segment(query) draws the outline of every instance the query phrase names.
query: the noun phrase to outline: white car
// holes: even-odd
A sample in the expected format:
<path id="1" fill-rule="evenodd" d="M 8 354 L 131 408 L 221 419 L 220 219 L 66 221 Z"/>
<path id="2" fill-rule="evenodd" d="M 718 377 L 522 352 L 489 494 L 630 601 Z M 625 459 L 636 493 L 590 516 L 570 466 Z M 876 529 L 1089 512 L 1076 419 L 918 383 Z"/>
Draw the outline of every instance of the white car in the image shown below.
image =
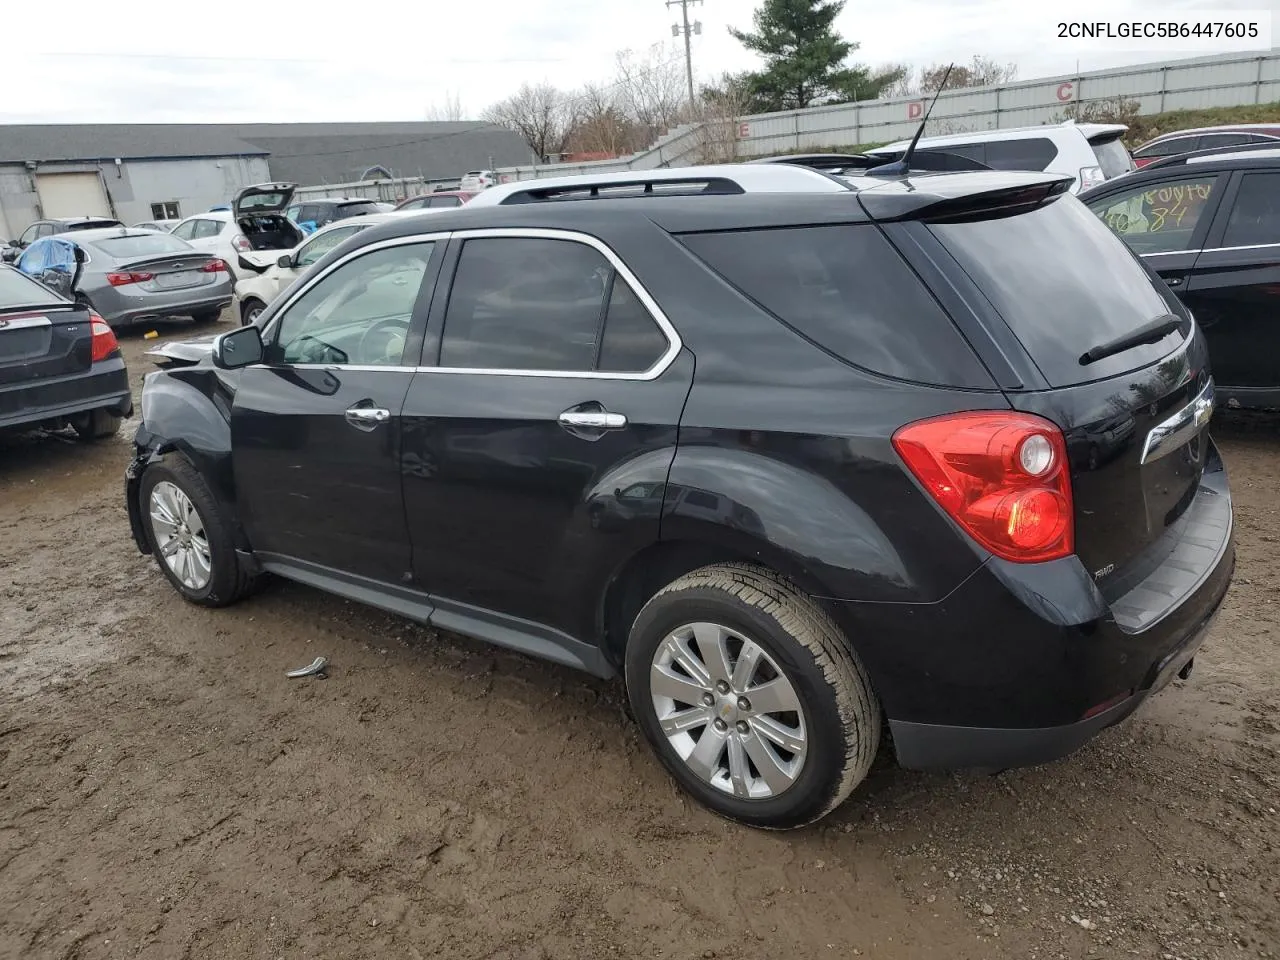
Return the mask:
<path id="1" fill-rule="evenodd" d="M 236 261 L 239 268 L 238 278 L 234 286 L 233 309 L 244 324 L 253 323 L 266 307 L 312 265 L 344 240 L 363 229 L 404 216 L 396 213 L 381 213 L 335 221 L 311 234 L 301 243 L 290 249 L 239 254 Z"/>
<path id="2" fill-rule="evenodd" d="M 1121 140 L 1128 127 L 1119 124 L 1077 123 L 1069 121 L 1062 124 L 1001 129 L 923 138 L 919 142 L 915 156 L 928 153 L 945 153 L 962 156 L 984 164 L 992 169 L 1041 171 L 1073 177 L 1071 192 L 1077 193 L 1132 171 L 1136 167 Z M 866 151 L 867 155 L 893 160 L 900 158 L 909 144 L 908 139 Z"/>
<path id="3" fill-rule="evenodd" d="M 172 235 L 186 241 L 197 250 L 214 254 L 228 264 L 234 281 L 239 275 L 238 260 L 240 255 L 257 251 L 291 250 L 302 242 L 304 235 L 300 228 L 282 215 L 294 193 L 295 184 L 269 183 L 245 187 L 234 198 L 230 211 L 211 211 L 186 218 L 171 230 Z"/>
<path id="4" fill-rule="evenodd" d="M 497 184 L 498 180 L 497 174 L 492 170 L 467 171 L 461 179 L 459 188 L 461 191 L 476 192 L 482 191 Z"/>

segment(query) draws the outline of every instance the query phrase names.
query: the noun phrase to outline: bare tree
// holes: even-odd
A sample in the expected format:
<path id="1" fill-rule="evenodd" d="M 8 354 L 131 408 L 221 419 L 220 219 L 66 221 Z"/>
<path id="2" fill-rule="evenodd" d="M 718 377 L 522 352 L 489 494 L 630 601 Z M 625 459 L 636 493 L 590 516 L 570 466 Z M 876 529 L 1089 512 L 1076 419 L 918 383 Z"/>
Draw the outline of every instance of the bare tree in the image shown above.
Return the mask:
<path id="1" fill-rule="evenodd" d="M 571 98 L 555 87 L 545 82 L 534 86 L 525 82 L 515 94 L 485 109 L 482 115 L 483 119 L 508 128 L 520 134 L 536 156 L 544 161 L 563 152 L 569 132 L 573 125 L 575 104 Z"/>
<path id="2" fill-rule="evenodd" d="M 569 152 L 607 153 L 615 156 L 636 151 L 636 127 L 620 104 L 616 87 L 590 84 L 573 97 L 573 125 L 567 137 L 567 148 Z"/>
<path id="3" fill-rule="evenodd" d="M 642 138 L 650 142 L 678 122 L 686 105 L 686 82 L 681 58 L 663 44 L 656 44 L 641 53 L 627 49 L 616 54 L 616 75 L 614 85 L 618 107 L 639 127 Z"/>
<path id="4" fill-rule="evenodd" d="M 465 112 L 461 102 L 460 95 L 457 91 L 447 90 L 440 104 L 433 102 L 427 106 L 424 117 L 425 121 L 460 121 L 464 119 Z"/>
<path id="5" fill-rule="evenodd" d="M 955 89 L 977 87 L 1009 83 L 1015 80 L 1017 75 L 1017 64 L 1000 64 L 989 57 L 976 54 L 968 65 L 957 65 L 952 68 L 946 82 L 946 89 Z M 933 93 L 938 91 L 948 68 L 947 64 L 935 64 L 921 71 L 919 89 L 920 93 Z"/>
<path id="6" fill-rule="evenodd" d="M 738 155 L 738 137 L 741 118 L 748 113 L 751 105 L 751 92 L 741 78 L 730 74 L 724 74 L 717 82 L 702 88 L 691 119 L 696 121 L 697 163 L 714 163 L 735 160 Z"/>

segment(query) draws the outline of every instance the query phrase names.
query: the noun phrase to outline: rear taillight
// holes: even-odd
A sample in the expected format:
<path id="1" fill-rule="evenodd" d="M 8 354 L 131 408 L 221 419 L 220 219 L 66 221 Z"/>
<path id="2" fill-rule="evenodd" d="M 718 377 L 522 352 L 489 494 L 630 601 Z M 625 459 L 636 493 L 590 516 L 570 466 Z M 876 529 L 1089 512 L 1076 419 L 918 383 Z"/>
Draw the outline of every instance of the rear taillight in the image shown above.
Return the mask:
<path id="1" fill-rule="evenodd" d="M 1063 434 L 1053 423 L 1033 415 L 1006 411 L 957 413 L 910 424 L 894 433 L 892 444 L 913 474 L 936 501 L 971 537 L 996 556 L 1015 562 L 1040 562 L 1068 556 L 1074 551 L 1072 497 Z"/>
<path id="2" fill-rule="evenodd" d="M 208 273 L 227 272 L 228 266 L 225 261 L 219 259 L 215 259 L 200 268 L 200 272 Z"/>
<path id="3" fill-rule="evenodd" d="M 147 272 L 112 272 L 107 274 L 107 279 L 110 284 L 117 287 L 135 283 L 143 282 L 153 280 L 154 274 Z"/>
<path id="4" fill-rule="evenodd" d="M 240 234 L 236 234 L 231 241 L 232 247 L 238 252 L 249 252 L 252 248 L 250 243 L 244 235 Z"/>
<path id="5" fill-rule="evenodd" d="M 1099 185 L 1105 182 L 1106 178 L 1101 167 L 1093 166 L 1081 168 L 1079 172 L 1080 186 L 1080 192 Z"/>
<path id="6" fill-rule="evenodd" d="M 105 359 L 118 349 L 118 341 L 113 331 L 101 316 L 91 312 L 91 362 L 97 362 Z"/>

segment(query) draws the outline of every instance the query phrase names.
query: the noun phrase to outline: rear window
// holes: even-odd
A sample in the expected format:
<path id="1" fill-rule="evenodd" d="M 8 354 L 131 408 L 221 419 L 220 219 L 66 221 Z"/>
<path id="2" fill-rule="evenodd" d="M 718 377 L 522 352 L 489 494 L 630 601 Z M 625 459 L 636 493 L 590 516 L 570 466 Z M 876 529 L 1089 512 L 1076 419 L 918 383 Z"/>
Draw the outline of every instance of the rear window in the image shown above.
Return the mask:
<path id="1" fill-rule="evenodd" d="M 954 386 L 991 387 L 991 380 L 949 318 L 916 275 L 873 224 L 684 235 L 682 242 L 722 277 L 790 327 L 833 354 L 858 367 L 899 379 Z"/>
<path id="2" fill-rule="evenodd" d="M 239 209 L 248 211 L 263 208 L 275 208 L 283 206 L 288 198 L 286 193 L 278 192 L 249 195 L 240 199 L 237 205 Z"/>
<path id="3" fill-rule="evenodd" d="M 1123 336 L 1170 311 L 1171 304 L 1160 293 L 1148 272 L 1122 242 L 1091 211 L 1068 195 L 1032 211 L 1009 217 L 930 225 L 931 229 L 1012 329 L 1049 382 L 1058 387 L 1111 377 L 1155 362 L 1170 353 L 1181 339 L 1177 332 L 1155 344 L 1139 346 L 1088 365 L 1081 365 L 1078 358 L 1091 348 Z"/>
<path id="4" fill-rule="evenodd" d="M 5 267 L 0 267 L 0 310 L 10 310 L 36 306 L 47 306 L 62 303 L 65 298 L 31 279 L 19 271 Z"/>
<path id="5" fill-rule="evenodd" d="M 70 232 L 91 229 L 95 229 L 123 225 L 117 220 L 106 219 L 96 220 L 78 221 L 73 223 L 63 224 L 61 228 L 62 232 Z"/>
<path id="6" fill-rule="evenodd" d="M 1091 143 L 1094 154 L 1105 178 L 1109 179 L 1120 176 L 1132 170 L 1133 166 L 1130 156 L 1120 139 L 1116 138 L 1105 142 Z"/>
<path id="7" fill-rule="evenodd" d="M 155 233 L 144 236 L 130 236 L 107 238 L 95 241 L 92 245 L 102 250 L 115 259 L 130 259 L 144 256 L 186 252 L 193 249 L 185 241 L 168 234 Z"/>

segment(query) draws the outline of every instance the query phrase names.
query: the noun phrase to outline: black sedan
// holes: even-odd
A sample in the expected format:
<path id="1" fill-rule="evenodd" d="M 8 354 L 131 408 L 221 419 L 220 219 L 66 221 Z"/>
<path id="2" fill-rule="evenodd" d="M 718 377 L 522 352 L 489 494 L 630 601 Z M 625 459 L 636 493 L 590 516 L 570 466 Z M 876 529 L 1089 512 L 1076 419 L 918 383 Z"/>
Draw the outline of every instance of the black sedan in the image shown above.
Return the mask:
<path id="1" fill-rule="evenodd" d="M 117 433 L 122 418 L 132 414 L 132 402 L 126 368 L 115 336 L 108 324 L 85 306 L 72 302 L 9 266 L 0 266 L 0 430 L 72 426 L 82 439 L 100 439 Z"/>
<path id="2" fill-rule="evenodd" d="M 1081 194 L 1079 198 L 1159 274 L 1193 312 L 1209 347 L 1219 400 L 1234 408 L 1280 408 L 1280 147 L 1200 151 L 1165 160 Z"/>

